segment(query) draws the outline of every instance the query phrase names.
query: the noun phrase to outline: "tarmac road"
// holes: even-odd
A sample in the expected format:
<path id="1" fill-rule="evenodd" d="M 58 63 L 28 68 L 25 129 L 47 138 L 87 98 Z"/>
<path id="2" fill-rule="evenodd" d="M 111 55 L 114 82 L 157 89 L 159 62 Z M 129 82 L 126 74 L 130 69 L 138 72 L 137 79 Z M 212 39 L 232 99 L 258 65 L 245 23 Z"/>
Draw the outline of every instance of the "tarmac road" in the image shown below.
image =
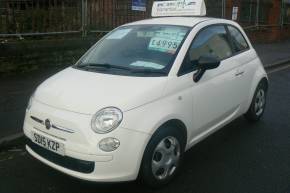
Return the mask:
<path id="1" fill-rule="evenodd" d="M 46 79 L 53 74 L 57 72 L 62 69 L 54 68 L 49 69 L 36 71 L 29 73 L 17 74 L 13 76 L 0 77 L 0 134 L 0 140 L 8 136 L 10 136 L 21 133 L 24 119 L 25 111 L 29 98 L 38 85 Z"/>
<path id="2" fill-rule="evenodd" d="M 167 193 L 286 193 L 290 192 L 290 68 L 279 71 L 274 70 L 270 75 L 270 87 L 267 108 L 264 118 L 258 123 L 254 124 L 249 123 L 242 117 L 232 123 L 192 148 L 186 155 L 184 164 L 180 174 L 177 179 L 163 189 L 157 190 L 151 190 L 142 186 L 137 182 L 114 184 L 95 184 L 83 182 L 72 178 L 58 172 L 48 167 L 37 161 L 27 154 L 22 146 L 0 152 L 0 193 L 108 193 L 119 192 L 146 193 L 150 192 Z"/>

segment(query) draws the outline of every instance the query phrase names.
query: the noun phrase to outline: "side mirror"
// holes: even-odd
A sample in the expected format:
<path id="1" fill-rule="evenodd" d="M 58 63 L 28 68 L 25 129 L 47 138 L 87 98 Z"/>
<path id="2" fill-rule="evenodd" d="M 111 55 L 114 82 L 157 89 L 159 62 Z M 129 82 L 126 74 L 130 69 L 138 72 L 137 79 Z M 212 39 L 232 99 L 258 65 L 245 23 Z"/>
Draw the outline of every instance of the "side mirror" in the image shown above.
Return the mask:
<path id="1" fill-rule="evenodd" d="M 213 69 L 218 68 L 220 64 L 220 60 L 217 57 L 208 55 L 206 56 L 202 56 L 199 58 L 197 66 L 198 66 L 198 71 L 194 74 L 193 78 L 194 82 L 198 82 L 202 77 L 207 70 L 209 70 Z"/>

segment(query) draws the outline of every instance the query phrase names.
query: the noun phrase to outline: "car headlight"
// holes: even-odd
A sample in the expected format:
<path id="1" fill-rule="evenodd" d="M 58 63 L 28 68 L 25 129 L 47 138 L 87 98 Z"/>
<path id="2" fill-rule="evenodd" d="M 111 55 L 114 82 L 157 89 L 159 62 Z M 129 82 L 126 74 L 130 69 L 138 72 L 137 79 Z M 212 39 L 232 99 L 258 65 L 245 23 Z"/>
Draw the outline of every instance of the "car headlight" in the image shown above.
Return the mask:
<path id="1" fill-rule="evenodd" d="M 102 134 L 108 133 L 112 131 L 118 127 L 121 122 L 123 118 L 123 116 L 122 112 L 118 108 L 112 107 L 108 107 L 103 109 L 102 109 L 99 111 L 92 117 L 91 124 L 92 129 L 97 133 Z"/>

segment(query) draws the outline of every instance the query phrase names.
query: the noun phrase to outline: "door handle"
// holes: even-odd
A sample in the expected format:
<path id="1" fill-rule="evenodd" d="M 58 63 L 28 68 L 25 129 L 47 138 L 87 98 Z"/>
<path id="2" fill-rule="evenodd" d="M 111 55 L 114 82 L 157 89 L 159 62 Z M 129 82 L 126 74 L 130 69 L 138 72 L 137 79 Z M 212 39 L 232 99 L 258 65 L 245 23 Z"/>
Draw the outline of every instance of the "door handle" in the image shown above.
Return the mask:
<path id="1" fill-rule="evenodd" d="M 236 77 L 241 76 L 243 75 L 245 71 L 239 71 L 237 72 L 236 72 L 235 76 L 238 76 Z"/>

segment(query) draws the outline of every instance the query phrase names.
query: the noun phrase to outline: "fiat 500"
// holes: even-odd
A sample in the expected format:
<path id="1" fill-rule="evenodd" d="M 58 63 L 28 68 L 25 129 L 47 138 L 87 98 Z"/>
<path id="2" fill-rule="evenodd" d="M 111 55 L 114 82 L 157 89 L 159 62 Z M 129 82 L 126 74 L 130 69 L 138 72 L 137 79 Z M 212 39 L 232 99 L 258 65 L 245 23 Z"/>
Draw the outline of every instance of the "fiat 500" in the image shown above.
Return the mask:
<path id="1" fill-rule="evenodd" d="M 267 75 L 259 58 L 244 31 L 237 23 L 228 20 L 202 17 L 161 17 L 134 22 L 118 27 L 100 40 L 74 65 L 54 75 L 41 84 L 32 95 L 27 108 L 24 125 L 24 132 L 28 139 L 26 150 L 38 160 L 62 172 L 83 180 L 101 182 L 131 181 L 139 178 L 152 187 L 167 184 L 176 174 L 180 168 L 184 153 L 194 145 L 233 120 L 243 115 L 250 121 L 258 121 L 264 114 L 268 84 Z"/>

